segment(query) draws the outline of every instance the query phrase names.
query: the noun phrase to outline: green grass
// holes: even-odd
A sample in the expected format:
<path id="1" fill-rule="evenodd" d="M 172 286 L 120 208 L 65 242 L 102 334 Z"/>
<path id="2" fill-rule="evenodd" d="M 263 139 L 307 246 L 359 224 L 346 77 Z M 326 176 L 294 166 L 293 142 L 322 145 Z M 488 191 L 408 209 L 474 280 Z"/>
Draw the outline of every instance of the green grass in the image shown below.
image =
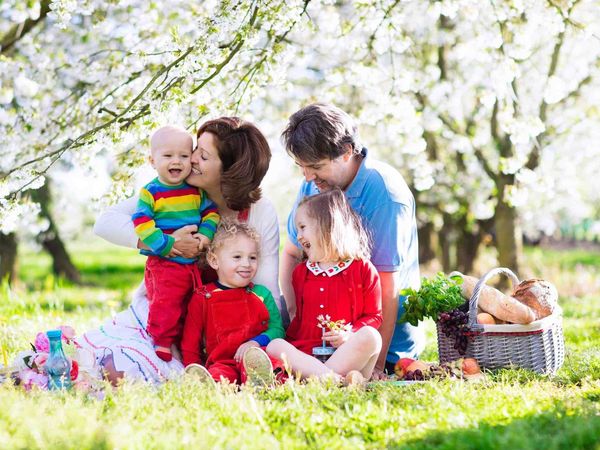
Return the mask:
<path id="1" fill-rule="evenodd" d="M 0 386 L 0 448 L 315 448 L 338 449 L 354 448 L 463 449 L 600 449 L 600 301 L 596 287 L 600 284 L 600 266 L 597 255 L 578 251 L 560 253 L 530 248 L 526 253 L 527 272 L 553 280 L 561 294 L 567 352 L 566 363 L 555 377 L 543 377 L 524 370 L 504 370 L 490 374 L 487 383 L 474 384 L 451 380 L 400 387 L 380 384 L 367 391 L 312 383 L 304 385 L 292 383 L 267 391 L 222 386 L 212 389 L 192 381 L 173 381 L 158 387 L 130 383 L 116 390 L 107 389 L 103 401 L 74 392 L 63 393 L 27 392 L 8 385 Z M 10 359 L 20 350 L 25 349 L 36 331 L 64 323 L 72 323 L 79 332 L 96 325 L 127 304 L 130 293 L 142 276 L 144 259 L 131 251 L 105 247 L 89 249 L 78 248 L 73 254 L 87 286 L 75 287 L 46 276 L 49 261 L 39 254 L 22 254 L 21 269 L 26 276 L 23 284 L 11 290 L 4 286 L 0 293 L 0 342 Z M 428 346 L 423 356 L 429 361 L 437 358 L 433 322 L 427 322 Z"/>

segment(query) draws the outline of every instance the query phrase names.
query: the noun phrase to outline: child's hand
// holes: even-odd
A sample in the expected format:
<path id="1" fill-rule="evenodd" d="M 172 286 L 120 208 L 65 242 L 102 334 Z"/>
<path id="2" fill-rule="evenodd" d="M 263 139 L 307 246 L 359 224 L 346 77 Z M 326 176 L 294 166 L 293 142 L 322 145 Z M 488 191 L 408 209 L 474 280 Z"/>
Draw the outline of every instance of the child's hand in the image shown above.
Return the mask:
<path id="1" fill-rule="evenodd" d="M 255 341 L 251 340 L 246 342 L 239 346 L 234 356 L 234 360 L 238 362 L 238 363 L 241 362 L 242 358 L 244 354 L 249 348 L 254 347 L 260 347 L 258 343 Z"/>
<path id="2" fill-rule="evenodd" d="M 346 342 L 350 337 L 353 333 L 352 331 L 342 330 L 337 330 L 333 331 L 329 331 L 323 334 L 323 339 L 333 347 L 336 348 L 340 346 Z"/>
<path id="3" fill-rule="evenodd" d="M 201 234 L 197 234 L 195 237 L 198 239 L 199 243 L 198 242 L 199 250 L 199 251 L 203 251 L 207 249 L 211 241 L 210 240 L 207 236 Z"/>

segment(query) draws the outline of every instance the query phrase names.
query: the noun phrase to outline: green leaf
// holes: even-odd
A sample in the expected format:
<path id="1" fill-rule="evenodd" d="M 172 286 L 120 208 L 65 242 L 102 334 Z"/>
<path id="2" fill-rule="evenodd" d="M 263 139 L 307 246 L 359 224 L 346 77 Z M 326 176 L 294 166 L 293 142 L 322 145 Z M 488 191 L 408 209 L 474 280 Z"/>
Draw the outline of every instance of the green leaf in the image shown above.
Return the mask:
<path id="1" fill-rule="evenodd" d="M 405 311 L 398 322 L 407 322 L 415 326 L 425 318 L 438 319 L 440 313 L 453 310 L 465 302 L 461 294 L 461 290 L 458 285 L 462 283 L 462 279 L 454 277 L 450 278 L 439 272 L 433 279 L 423 278 L 421 290 L 417 291 L 413 289 L 403 289 L 400 294 L 407 297 L 404 303 Z"/>

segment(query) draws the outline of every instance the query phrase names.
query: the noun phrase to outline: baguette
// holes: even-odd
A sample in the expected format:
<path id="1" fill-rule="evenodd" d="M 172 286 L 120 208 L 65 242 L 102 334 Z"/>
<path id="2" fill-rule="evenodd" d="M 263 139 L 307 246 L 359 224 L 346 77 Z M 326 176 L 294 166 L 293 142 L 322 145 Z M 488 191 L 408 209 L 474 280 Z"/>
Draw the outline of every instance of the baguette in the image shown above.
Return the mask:
<path id="1" fill-rule="evenodd" d="M 495 288 L 485 285 L 482 289 L 479 296 L 478 305 L 482 310 L 503 321 L 520 324 L 528 324 L 536 320 L 536 313 L 531 308 L 512 297 L 504 294 Z M 477 278 L 461 274 L 463 281 L 461 286 L 462 292 L 462 296 L 467 299 L 471 298 L 474 288 L 478 281 Z"/>

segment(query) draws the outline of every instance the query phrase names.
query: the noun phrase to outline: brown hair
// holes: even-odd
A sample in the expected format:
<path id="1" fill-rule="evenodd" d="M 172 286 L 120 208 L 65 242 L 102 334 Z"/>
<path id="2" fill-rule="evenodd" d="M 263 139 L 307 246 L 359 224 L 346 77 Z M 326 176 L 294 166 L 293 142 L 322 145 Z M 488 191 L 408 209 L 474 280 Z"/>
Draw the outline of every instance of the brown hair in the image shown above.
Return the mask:
<path id="1" fill-rule="evenodd" d="M 359 154 L 362 148 L 358 138 L 357 128 L 352 118 L 342 110 L 335 106 L 327 104 L 315 103 L 305 107 L 290 116 L 288 124 L 282 135 L 286 150 L 291 157 L 306 162 L 316 162 L 326 158 L 333 160 L 347 152 L 346 145 L 350 145 L 354 154 Z"/>
<path id="2" fill-rule="evenodd" d="M 368 260 L 370 256 L 370 239 L 361 222 L 360 218 L 351 208 L 341 190 L 336 188 L 332 190 L 303 198 L 297 208 L 304 207 L 308 216 L 316 220 L 318 228 L 319 244 L 324 253 L 323 257 L 324 261 L 342 261 L 348 259 L 359 259 Z"/>
<path id="3" fill-rule="evenodd" d="M 216 257 L 216 252 L 226 244 L 226 242 L 241 234 L 245 235 L 257 244 L 257 252 L 260 252 L 260 235 L 255 229 L 246 223 L 231 219 L 224 219 L 219 224 L 213 239 L 208 248 L 206 255 L 206 262 L 214 261 Z"/>
<path id="4" fill-rule="evenodd" d="M 197 131 L 197 137 L 206 132 L 213 134 L 222 165 L 221 184 L 221 190 L 228 207 L 237 211 L 244 210 L 261 198 L 261 191 L 260 184 L 268 169 L 271 157 L 271 150 L 265 137 L 255 125 L 236 117 L 221 117 L 204 123 Z"/>

